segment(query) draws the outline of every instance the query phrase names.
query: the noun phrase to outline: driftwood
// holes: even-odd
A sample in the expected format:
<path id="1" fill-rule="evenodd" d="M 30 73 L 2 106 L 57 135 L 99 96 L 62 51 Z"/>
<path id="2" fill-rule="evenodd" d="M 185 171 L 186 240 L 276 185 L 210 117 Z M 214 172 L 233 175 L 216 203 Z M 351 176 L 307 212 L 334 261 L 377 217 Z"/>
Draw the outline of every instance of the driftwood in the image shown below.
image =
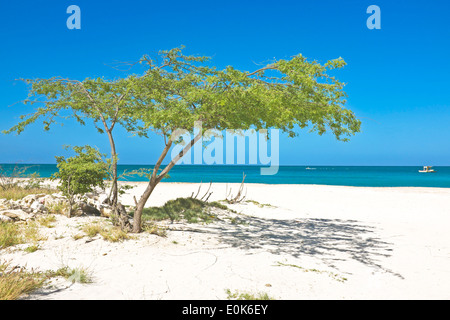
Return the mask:
<path id="1" fill-rule="evenodd" d="M 232 196 L 232 192 L 231 187 L 229 193 L 228 191 L 228 183 L 226 186 L 226 201 L 229 203 L 239 203 L 245 200 L 247 192 L 247 188 L 245 188 L 245 195 L 244 192 L 244 184 L 246 175 L 244 173 L 243 175 L 243 179 L 241 183 L 237 193 L 236 196 Z"/>
<path id="2" fill-rule="evenodd" d="M 130 231 L 131 229 L 131 224 L 129 220 L 128 215 L 124 206 L 119 202 L 114 208 L 114 213 L 112 217 L 112 221 L 114 225 L 118 226 L 121 230 L 126 231 Z"/>
<path id="3" fill-rule="evenodd" d="M 200 199 L 202 201 L 208 201 L 209 198 L 213 192 L 209 192 L 211 188 L 212 184 L 212 181 L 211 181 L 207 190 L 204 194 Z M 201 182 L 197 191 L 197 193 L 194 197 L 194 192 L 192 192 L 191 197 L 191 198 L 198 199 L 199 194 L 200 194 L 202 184 Z"/>

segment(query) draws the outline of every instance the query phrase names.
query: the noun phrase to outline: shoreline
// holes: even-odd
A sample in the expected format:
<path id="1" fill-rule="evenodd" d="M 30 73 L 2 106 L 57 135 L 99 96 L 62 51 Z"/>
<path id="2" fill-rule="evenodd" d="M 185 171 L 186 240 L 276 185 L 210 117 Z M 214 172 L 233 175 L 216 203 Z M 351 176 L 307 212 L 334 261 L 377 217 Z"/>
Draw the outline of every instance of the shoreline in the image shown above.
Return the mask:
<path id="1" fill-rule="evenodd" d="M 371 189 L 369 188 L 380 189 L 421 189 L 425 190 L 429 189 L 446 190 L 450 191 L 450 187 L 437 187 L 415 186 L 363 186 L 343 185 L 321 184 L 309 184 L 293 183 L 289 184 L 285 183 L 271 183 L 249 182 L 245 182 L 245 185 L 277 186 L 301 186 L 324 187 L 333 187 L 354 188 Z M 162 181 L 158 183 L 158 185 L 165 184 L 175 184 L 198 185 L 200 184 L 205 185 L 209 185 L 210 182 L 177 182 L 173 181 L 167 182 Z M 140 181 L 118 180 L 118 183 L 123 184 L 148 184 L 148 181 Z M 240 185 L 242 182 L 212 182 L 213 185 L 217 184 L 218 185 Z M 38 178 L 44 180 L 44 183 L 52 182 L 51 178 Z M 13 179 L 21 180 L 25 181 L 31 178 L 21 178 L 15 178 Z M 104 180 L 109 183 L 113 180 Z M 57 179 L 52 181 L 58 181 Z"/>
<path id="2" fill-rule="evenodd" d="M 216 183 L 241 183 L 243 178 L 243 172 L 246 176 L 245 182 L 270 185 L 282 185 L 286 184 L 293 185 L 324 185 L 335 186 L 393 188 L 441 188 L 450 189 L 450 166 L 435 167 L 436 172 L 427 174 L 418 172 L 423 167 L 415 166 L 319 166 L 314 170 L 308 170 L 303 166 L 281 166 L 276 175 L 261 175 L 260 166 L 220 165 L 178 165 L 171 170 L 169 178 L 162 180 L 173 183 L 208 183 L 212 181 Z M 57 170 L 56 165 L 47 164 L 28 171 L 37 173 L 47 179 Z M 151 168 L 151 166 L 137 165 L 132 166 L 118 165 L 119 176 L 124 171 L 129 172 L 139 168 Z M 127 176 L 118 181 L 125 182 L 146 182 L 145 177 Z M 12 175 L 13 166 L 3 167 L 3 174 Z"/>

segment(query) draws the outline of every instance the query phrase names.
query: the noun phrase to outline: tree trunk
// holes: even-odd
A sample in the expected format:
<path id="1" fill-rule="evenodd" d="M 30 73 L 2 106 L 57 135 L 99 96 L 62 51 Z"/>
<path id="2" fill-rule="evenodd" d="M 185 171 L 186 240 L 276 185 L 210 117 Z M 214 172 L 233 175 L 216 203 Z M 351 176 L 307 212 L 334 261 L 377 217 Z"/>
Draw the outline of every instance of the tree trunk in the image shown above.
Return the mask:
<path id="1" fill-rule="evenodd" d="M 119 226 L 121 230 L 126 231 L 130 231 L 131 229 L 131 225 L 129 221 L 127 213 L 125 207 L 119 202 L 114 208 L 113 223 L 118 226 Z"/>
<path id="2" fill-rule="evenodd" d="M 156 186 L 167 174 L 173 167 L 192 147 L 202 136 L 202 132 L 200 132 L 191 142 L 184 147 L 177 156 L 175 156 L 159 175 L 157 173 L 162 162 L 166 156 L 173 142 L 172 139 L 168 141 L 153 170 L 153 172 L 147 187 L 136 206 L 133 223 L 133 227 L 132 231 L 136 233 L 141 232 L 142 228 L 142 213 L 145 205 L 148 199 Z"/>
<path id="3" fill-rule="evenodd" d="M 112 185 L 109 200 L 110 205 L 115 209 L 117 205 L 118 199 L 118 184 L 117 159 L 117 155 L 116 151 L 115 144 L 111 131 L 107 130 L 107 132 L 110 144 L 111 149 L 112 169 Z"/>
<path id="4" fill-rule="evenodd" d="M 142 215 L 144 207 L 146 203 L 157 184 L 157 180 L 152 178 L 147 187 L 136 206 L 134 214 L 132 232 L 135 233 L 140 233 L 142 230 Z"/>

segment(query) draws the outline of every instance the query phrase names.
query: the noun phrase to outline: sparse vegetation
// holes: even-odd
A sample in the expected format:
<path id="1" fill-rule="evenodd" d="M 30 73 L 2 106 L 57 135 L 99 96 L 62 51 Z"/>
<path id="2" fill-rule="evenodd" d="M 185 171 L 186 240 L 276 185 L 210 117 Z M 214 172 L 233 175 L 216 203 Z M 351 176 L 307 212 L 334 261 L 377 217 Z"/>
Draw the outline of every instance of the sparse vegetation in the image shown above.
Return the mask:
<path id="1" fill-rule="evenodd" d="M 82 239 L 84 236 L 84 234 L 79 233 L 81 234 L 76 234 L 71 237 L 75 240 L 77 240 Z"/>
<path id="2" fill-rule="evenodd" d="M 45 274 L 49 277 L 62 277 L 72 282 L 73 283 L 84 283 L 84 284 L 93 282 L 91 274 L 87 269 L 83 267 L 73 268 L 74 269 L 67 267 L 69 266 L 64 266 L 55 271 L 49 271 Z"/>
<path id="3" fill-rule="evenodd" d="M 0 222 L 0 249 L 2 249 L 19 244 L 23 243 L 23 239 L 19 225 L 9 222 Z"/>
<path id="4" fill-rule="evenodd" d="M 28 294 L 44 286 L 47 280 L 56 277 L 62 277 L 74 283 L 92 283 L 92 277 L 90 273 L 87 269 L 82 267 L 74 268 L 73 269 L 66 266 L 54 271 L 39 272 L 32 270 L 28 271 L 25 267 L 16 266 L 12 266 L 10 262 L 0 261 L 0 300 L 15 300 L 26 294 Z"/>
<path id="5" fill-rule="evenodd" d="M 142 229 L 143 229 L 143 231 L 148 233 L 157 235 L 163 237 L 167 237 L 167 228 L 160 226 L 156 223 L 152 221 L 149 221 L 145 223 Z"/>
<path id="6" fill-rule="evenodd" d="M 47 238 L 41 235 L 39 231 L 39 224 L 35 221 L 29 221 L 24 225 L 22 226 L 21 231 L 23 236 L 24 242 L 25 243 L 30 243 L 30 242 L 35 244 L 40 241 L 44 240 L 48 239 Z"/>
<path id="7" fill-rule="evenodd" d="M 244 220 L 241 219 L 237 217 L 231 217 L 229 218 L 228 218 L 232 224 L 237 225 L 242 225 L 247 226 L 250 224 Z"/>
<path id="8" fill-rule="evenodd" d="M 105 240 L 111 242 L 117 242 L 125 240 L 132 238 L 131 237 L 127 232 L 118 227 L 114 226 L 113 227 L 107 228 L 103 228 L 100 234 L 103 238 Z"/>
<path id="9" fill-rule="evenodd" d="M 38 250 L 40 249 L 38 248 L 40 248 L 38 244 L 34 244 L 32 245 L 31 245 L 24 249 L 24 251 L 28 253 L 32 253 Z"/>
<path id="10" fill-rule="evenodd" d="M 44 215 L 39 217 L 38 222 L 41 226 L 43 226 L 47 228 L 52 228 L 55 226 L 52 224 L 56 222 L 56 217 L 53 215 Z"/>
<path id="11" fill-rule="evenodd" d="M 262 292 L 255 293 L 245 292 L 240 292 L 236 290 L 237 291 L 233 292 L 232 293 L 230 289 L 226 289 L 227 297 L 228 300 L 276 300 L 272 298 L 267 294 L 268 293 Z"/>
<path id="12" fill-rule="evenodd" d="M 42 240 L 46 239 L 40 235 L 38 225 L 34 222 L 30 222 L 26 224 L 17 224 L 10 222 L 0 222 L 0 249 L 2 249 L 20 244 L 27 243 L 33 243 L 34 246 L 37 247 L 37 243 Z"/>
<path id="13" fill-rule="evenodd" d="M 176 198 L 178 199 L 168 201 L 161 207 L 152 207 L 144 209 L 142 219 L 144 223 L 151 221 L 171 220 L 171 222 L 184 220 L 190 223 L 195 223 L 200 222 L 209 223 L 217 218 L 211 209 L 218 208 L 224 210 L 228 209 L 226 206 L 218 202 L 207 202 L 193 198 Z"/>
<path id="14" fill-rule="evenodd" d="M 23 267 L 12 266 L 7 262 L 0 262 L 0 300 L 16 300 L 21 296 L 36 290 L 42 287 L 47 279 L 46 275 L 40 272 L 36 272 L 32 270 L 28 271 Z"/>
<path id="15" fill-rule="evenodd" d="M 103 227 L 99 224 L 101 223 L 88 223 L 90 224 L 85 224 L 82 228 L 82 230 L 88 237 L 92 238 L 99 234 L 102 231 Z"/>
<path id="16" fill-rule="evenodd" d="M 15 165 L 11 170 L 7 170 L 0 166 L 0 199 L 13 200 L 18 200 L 28 195 L 33 194 L 44 193 L 48 195 L 56 191 L 52 188 L 41 186 L 42 180 L 36 173 L 28 174 L 25 172 L 30 168 L 28 167 Z"/>
<path id="17" fill-rule="evenodd" d="M 271 207 L 273 208 L 276 207 L 270 204 L 259 203 L 259 202 L 255 200 L 251 200 L 249 199 L 245 201 L 248 202 L 249 202 L 254 204 L 261 208 L 266 207 Z"/>
<path id="18" fill-rule="evenodd" d="M 128 239 L 130 239 L 130 235 L 126 232 L 115 226 L 105 226 L 100 223 L 96 222 L 97 223 L 93 223 L 87 224 L 82 227 L 82 231 L 89 237 L 92 238 L 98 235 L 102 236 L 103 239 L 107 241 L 114 242 L 122 241 Z M 79 239 L 83 236 L 79 235 L 75 235 L 73 239 Z"/>
<path id="19" fill-rule="evenodd" d="M 58 203 L 54 203 L 47 206 L 48 212 L 52 214 L 57 214 L 66 215 L 69 210 L 69 204 L 65 202 L 56 202 Z"/>
<path id="20" fill-rule="evenodd" d="M 30 293 L 44 286 L 47 280 L 56 277 L 62 277 L 74 283 L 92 283 L 92 277 L 89 271 L 85 268 L 81 267 L 72 269 L 66 266 L 54 271 L 39 272 L 32 270 L 28 271 L 25 267 L 13 266 L 8 262 L 0 262 L 0 300 L 15 300 L 26 294 Z"/>
<path id="21" fill-rule="evenodd" d="M 28 195 L 35 194 L 40 194 L 44 193 L 47 194 L 51 194 L 55 192 L 55 190 L 54 189 L 46 188 L 34 188 L 28 189 L 21 186 L 14 186 L 14 187 L 6 189 L 0 189 L 0 199 L 13 200 L 19 200 L 23 198 Z"/>
<path id="22" fill-rule="evenodd" d="M 308 269 L 294 264 L 287 264 L 279 262 L 278 261 L 276 266 L 284 266 L 297 268 L 303 271 L 304 272 L 314 272 L 320 274 L 326 274 L 333 279 L 340 282 L 344 282 L 348 279 L 337 274 L 327 271 L 323 271 L 313 268 Z"/>

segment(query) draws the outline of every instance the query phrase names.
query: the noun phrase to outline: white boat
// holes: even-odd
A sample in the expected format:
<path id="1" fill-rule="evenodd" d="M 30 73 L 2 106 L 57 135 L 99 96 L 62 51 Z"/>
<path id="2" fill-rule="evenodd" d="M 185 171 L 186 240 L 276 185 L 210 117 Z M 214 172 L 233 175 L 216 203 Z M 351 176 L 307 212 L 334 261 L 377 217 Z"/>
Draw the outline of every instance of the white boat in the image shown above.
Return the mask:
<path id="1" fill-rule="evenodd" d="M 433 168 L 432 170 L 432 166 L 425 166 L 424 165 L 423 170 L 419 170 L 420 173 L 432 173 L 436 172 Z"/>
<path id="2" fill-rule="evenodd" d="M 306 170 L 316 170 L 316 168 L 314 168 L 306 167 Z"/>

